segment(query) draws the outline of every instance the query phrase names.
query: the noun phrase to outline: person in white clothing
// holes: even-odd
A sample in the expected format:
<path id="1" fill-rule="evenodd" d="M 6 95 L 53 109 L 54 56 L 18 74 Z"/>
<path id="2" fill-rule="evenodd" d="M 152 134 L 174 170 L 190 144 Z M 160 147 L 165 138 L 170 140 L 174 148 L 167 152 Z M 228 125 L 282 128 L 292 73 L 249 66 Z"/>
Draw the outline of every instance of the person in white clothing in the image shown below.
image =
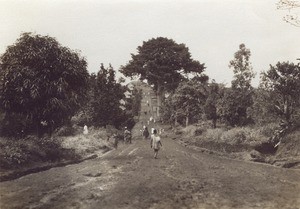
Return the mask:
<path id="1" fill-rule="evenodd" d="M 161 144 L 160 136 L 158 136 L 156 128 L 155 130 L 154 128 L 153 133 L 151 136 L 151 140 L 150 145 L 152 149 L 153 147 L 154 153 L 154 158 L 157 159 L 158 152 L 160 148 L 161 146 L 162 148 L 162 142 Z"/>
<path id="2" fill-rule="evenodd" d="M 87 125 L 84 125 L 83 134 L 86 135 L 88 134 L 88 129 Z"/>

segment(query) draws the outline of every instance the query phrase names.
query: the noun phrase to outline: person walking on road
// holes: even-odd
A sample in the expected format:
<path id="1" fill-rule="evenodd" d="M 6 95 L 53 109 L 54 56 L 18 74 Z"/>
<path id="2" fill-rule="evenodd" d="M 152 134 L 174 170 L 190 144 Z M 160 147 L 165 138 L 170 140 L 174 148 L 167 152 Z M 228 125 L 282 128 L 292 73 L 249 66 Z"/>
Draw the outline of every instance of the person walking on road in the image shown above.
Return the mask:
<path id="1" fill-rule="evenodd" d="M 144 139 L 148 139 L 149 136 L 149 132 L 147 127 L 145 126 L 143 126 L 143 129 L 142 134 L 144 138 Z"/>
<path id="2" fill-rule="evenodd" d="M 150 145 L 152 149 L 153 147 L 154 153 L 154 158 L 157 159 L 158 152 L 160 148 L 161 146 L 162 148 L 162 142 L 161 144 L 160 136 L 158 136 L 157 131 L 155 128 L 153 131 L 153 135 L 152 133 L 151 138 Z"/>
<path id="3" fill-rule="evenodd" d="M 131 132 L 127 129 L 129 128 L 125 127 L 124 136 L 124 142 L 126 143 L 130 143 L 131 145 Z"/>

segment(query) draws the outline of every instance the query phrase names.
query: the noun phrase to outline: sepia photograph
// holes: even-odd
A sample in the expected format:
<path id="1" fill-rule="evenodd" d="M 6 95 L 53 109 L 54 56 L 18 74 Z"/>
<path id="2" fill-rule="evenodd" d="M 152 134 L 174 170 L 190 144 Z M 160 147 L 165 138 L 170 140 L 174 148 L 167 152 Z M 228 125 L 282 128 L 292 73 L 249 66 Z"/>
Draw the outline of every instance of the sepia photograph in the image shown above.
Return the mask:
<path id="1" fill-rule="evenodd" d="M 0 209 L 300 209 L 300 0 L 0 0 Z"/>

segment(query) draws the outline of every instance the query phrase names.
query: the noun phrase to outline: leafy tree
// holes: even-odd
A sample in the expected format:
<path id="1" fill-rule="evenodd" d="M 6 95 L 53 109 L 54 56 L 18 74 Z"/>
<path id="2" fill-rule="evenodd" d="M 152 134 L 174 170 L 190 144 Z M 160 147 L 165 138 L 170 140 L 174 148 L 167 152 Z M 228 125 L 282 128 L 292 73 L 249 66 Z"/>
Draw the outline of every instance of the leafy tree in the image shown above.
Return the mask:
<path id="1" fill-rule="evenodd" d="M 299 117 L 300 109 L 300 63 L 296 64 L 287 62 L 281 62 L 283 63 L 278 62 L 275 66 L 270 65 L 270 69 L 266 72 L 263 72 L 260 87 L 268 92 L 269 94 L 267 98 L 269 103 L 272 104 L 271 107 L 272 111 L 274 112 L 283 119 L 287 122 L 291 122 L 296 121 L 296 117 Z"/>
<path id="2" fill-rule="evenodd" d="M 231 89 L 226 90 L 224 96 L 221 101 L 220 105 L 221 105 L 219 112 L 223 119 L 231 125 L 233 126 L 238 125 L 244 125 L 252 120 L 247 116 L 247 111 L 249 107 L 253 104 L 252 96 L 253 92 L 253 87 L 252 89 L 251 82 L 252 78 L 256 75 L 253 72 L 250 60 L 251 53 L 249 49 L 246 48 L 244 44 L 241 44 L 238 51 L 234 55 L 234 59 L 230 62 L 229 67 L 233 68 L 234 76 L 232 83 Z"/>
<path id="3" fill-rule="evenodd" d="M 121 72 L 126 76 L 139 76 L 141 81 L 142 80 L 146 79 L 150 85 L 154 85 L 154 89 L 155 89 L 157 93 L 158 103 L 158 112 L 161 105 L 162 100 L 166 91 L 173 91 L 178 85 L 181 81 L 185 80 L 184 75 L 191 73 L 195 76 L 200 76 L 204 69 L 204 64 L 200 64 L 199 62 L 192 59 L 188 48 L 183 44 L 178 44 L 171 39 L 164 38 L 159 36 L 158 38 L 154 38 L 144 42 L 142 46 L 138 46 L 137 51 L 138 49 L 138 54 L 131 54 L 132 58 L 127 65 L 121 67 Z"/>
<path id="4" fill-rule="evenodd" d="M 246 90 L 250 90 L 252 89 L 251 82 L 254 77 L 255 77 L 250 60 L 251 53 L 250 50 L 246 48 L 245 44 L 240 44 L 239 49 L 234 55 L 234 59 L 230 61 L 229 68 L 232 68 L 234 73 L 234 78 L 232 82 L 232 88 L 235 89 L 244 91 Z"/>
<path id="5" fill-rule="evenodd" d="M 165 104 L 170 108 L 166 110 L 171 112 L 171 117 L 174 119 L 175 123 L 180 122 L 178 119 L 184 119 L 186 127 L 192 122 L 195 122 L 200 119 L 203 112 L 203 108 L 205 103 L 206 97 L 206 90 L 204 85 L 200 83 L 193 81 L 184 82 L 180 83 L 178 87 L 170 98 L 167 99 L 170 101 Z M 170 116 L 170 113 L 166 113 L 169 114 Z"/>
<path id="6" fill-rule="evenodd" d="M 213 80 L 211 84 L 208 85 L 207 90 L 207 97 L 204 108 L 204 111 L 207 119 L 212 120 L 213 126 L 213 128 L 216 128 L 216 124 L 218 117 L 219 119 L 218 110 L 218 105 L 219 101 L 222 97 L 223 92 L 223 88 Z"/>
<path id="7" fill-rule="evenodd" d="M 41 129 L 46 126 L 54 128 L 68 121 L 81 105 L 86 94 L 87 86 L 88 73 L 86 69 L 87 63 L 78 53 L 66 47 L 61 46 L 55 38 L 27 33 L 23 33 L 14 45 L 9 46 L 6 51 L 1 57 L 0 70 L 0 76 L 3 80 L 0 97 L 0 106 L 6 112 L 6 117 L 10 117 L 11 114 L 20 114 L 31 120 L 31 128 L 35 127 L 38 133 L 43 133 Z"/>
<path id="8" fill-rule="evenodd" d="M 162 122 L 167 123 L 172 123 L 174 122 L 176 126 L 177 121 L 176 118 L 177 120 L 176 110 L 175 112 L 176 108 L 175 103 L 173 101 L 173 94 L 169 94 L 166 99 L 163 101 L 161 109 L 161 118 Z"/>
<path id="9" fill-rule="evenodd" d="M 93 124 L 94 111 L 92 105 L 93 103 L 94 105 L 94 90 L 96 87 L 96 76 L 98 76 L 94 73 L 93 73 L 89 76 L 88 83 L 88 89 L 87 93 L 86 100 L 85 104 L 83 104 L 78 112 L 72 117 L 71 121 L 72 123 L 82 127 L 85 125 L 91 126 L 95 124 Z"/>
<path id="10" fill-rule="evenodd" d="M 122 120 L 119 118 L 124 116 L 123 110 L 121 109 L 121 105 L 120 101 L 124 98 L 125 89 L 120 83 L 116 82 L 115 77 L 115 72 L 111 65 L 106 70 L 102 63 L 100 69 L 95 78 L 95 86 L 93 90 L 92 101 L 91 105 L 93 110 L 93 124 L 96 126 L 100 126 L 113 125 L 117 127 L 121 124 Z"/>
<path id="11" fill-rule="evenodd" d="M 134 89 L 132 89 L 127 86 L 127 93 L 128 93 L 125 99 L 124 109 L 125 113 L 125 120 L 122 124 L 123 126 L 127 126 L 130 130 L 134 126 L 136 121 L 135 118 L 139 115 L 141 108 L 142 93 L 142 89 L 139 89 L 135 84 L 133 88 Z"/>
<path id="12" fill-rule="evenodd" d="M 235 89 L 229 88 L 224 90 L 224 94 L 221 98 L 218 103 L 219 108 L 217 109 L 217 113 L 226 124 L 233 126 L 242 126 L 253 122 L 253 120 L 249 117 L 248 113 L 248 109 L 252 106 L 253 101 L 252 100 L 252 93 L 247 94 L 243 94 Z"/>
<path id="13" fill-rule="evenodd" d="M 254 88 L 253 99 L 253 105 L 248 109 L 248 113 L 253 120 L 254 120 L 255 124 L 259 125 L 263 125 L 267 123 L 276 122 L 280 119 L 278 115 L 274 113 L 274 109 L 273 105 L 271 101 L 273 100 L 272 95 L 269 91 L 265 89 L 260 86 L 259 88 L 255 89 Z"/>
<path id="14" fill-rule="evenodd" d="M 141 88 L 139 91 L 137 88 L 133 88 L 130 92 L 130 96 L 126 99 L 125 107 L 127 111 L 130 111 L 133 116 L 138 116 L 141 109 L 142 92 Z"/>

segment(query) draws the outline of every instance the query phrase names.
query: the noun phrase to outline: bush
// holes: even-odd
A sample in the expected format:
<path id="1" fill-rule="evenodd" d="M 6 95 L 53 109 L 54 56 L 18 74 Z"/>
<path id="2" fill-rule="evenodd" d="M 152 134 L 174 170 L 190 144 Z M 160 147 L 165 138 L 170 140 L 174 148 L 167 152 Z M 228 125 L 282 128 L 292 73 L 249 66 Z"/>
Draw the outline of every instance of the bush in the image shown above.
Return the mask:
<path id="1" fill-rule="evenodd" d="M 197 128 L 198 127 L 192 126 L 194 125 L 190 125 L 184 128 L 182 128 L 182 132 L 187 136 L 192 137 L 190 136 L 195 136 L 195 132 Z"/>
<path id="2" fill-rule="evenodd" d="M 249 130 L 245 128 L 234 128 L 229 130 L 223 133 L 221 137 L 221 141 L 225 142 L 229 144 L 240 144 L 245 142 L 247 138 L 246 136 L 248 135 L 249 137 Z"/>
<path id="3" fill-rule="evenodd" d="M 203 135 L 203 139 L 207 141 L 216 141 L 216 142 L 220 141 L 222 135 L 225 131 L 225 130 L 220 128 L 217 128 L 213 129 L 207 129 Z"/>
<path id="4" fill-rule="evenodd" d="M 259 127 L 258 130 L 261 134 L 262 135 L 266 137 L 272 137 L 274 135 L 274 131 L 279 128 L 278 124 L 272 123 L 268 124 L 267 124 Z"/>
<path id="5" fill-rule="evenodd" d="M 60 142 L 57 138 L 52 137 L 47 137 L 39 138 L 31 135 L 19 140 L 10 138 L 0 138 L 0 167 L 5 169 L 14 168 L 29 164 L 35 162 L 51 162 L 63 159 L 68 159 L 76 157 L 72 151 L 73 150 L 67 150 L 61 147 Z"/>

